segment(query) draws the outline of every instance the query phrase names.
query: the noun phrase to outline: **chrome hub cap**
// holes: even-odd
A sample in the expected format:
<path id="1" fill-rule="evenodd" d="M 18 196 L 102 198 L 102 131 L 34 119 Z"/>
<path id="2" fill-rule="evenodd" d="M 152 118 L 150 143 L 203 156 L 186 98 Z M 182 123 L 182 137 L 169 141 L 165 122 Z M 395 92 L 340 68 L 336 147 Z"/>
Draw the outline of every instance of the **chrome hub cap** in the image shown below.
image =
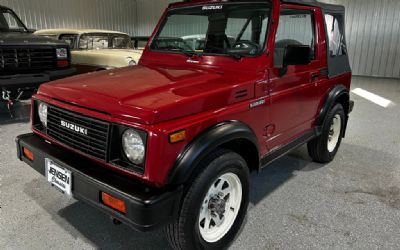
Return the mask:
<path id="1" fill-rule="evenodd" d="M 233 225 L 239 211 L 242 199 L 242 186 L 239 177 L 235 174 L 231 173 L 227 173 L 216 179 L 209 189 L 203 201 L 198 222 L 200 234 L 204 240 L 210 243 L 216 242 L 225 236 Z"/>
<path id="2" fill-rule="evenodd" d="M 336 114 L 335 117 L 334 117 L 329 131 L 328 140 L 327 147 L 328 145 L 328 150 L 331 154 L 336 148 L 337 144 L 338 144 L 341 132 L 341 118 L 339 114 Z"/>

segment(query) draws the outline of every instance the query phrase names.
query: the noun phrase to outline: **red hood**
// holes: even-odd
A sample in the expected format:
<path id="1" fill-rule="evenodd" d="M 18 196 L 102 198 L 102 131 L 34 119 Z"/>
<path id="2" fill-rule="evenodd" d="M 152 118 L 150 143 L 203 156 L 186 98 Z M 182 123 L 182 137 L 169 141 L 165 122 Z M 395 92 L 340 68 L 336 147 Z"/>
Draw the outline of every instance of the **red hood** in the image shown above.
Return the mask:
<path id="1" fill-rule="evenodd" d="M 38 93 L 44 95 L 80 106 L 109 113 L 115 117 L 123 117 L 144 124 L 152 124 L 213 109 L 254 97 L 254 81 L 244 74 L 220 73 L 213 71 L 197 69 L 184 69 L 157 67 L 135 66 L 109 71 L 105 71 L 77 76 L 42 85 Z M 243 95 L 245 89 L 247 94 Z"/>

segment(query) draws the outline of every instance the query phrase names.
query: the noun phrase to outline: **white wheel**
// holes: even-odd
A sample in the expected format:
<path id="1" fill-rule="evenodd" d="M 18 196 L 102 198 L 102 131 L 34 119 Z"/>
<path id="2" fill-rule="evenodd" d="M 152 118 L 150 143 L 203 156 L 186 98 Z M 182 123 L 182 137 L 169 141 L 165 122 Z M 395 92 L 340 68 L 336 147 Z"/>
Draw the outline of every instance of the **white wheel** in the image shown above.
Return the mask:
<path id="1" fill-rule="evenodd" d="M 226 249 L 235 238 L 239 231 L 244 221 L 246 215 L 249 202 L 249 169 L 245 160 L 238 154 L 225 148 L 218 148 L 213 152 L 204 158 L 198 167 L 203 170 L 194 179 L 184 198 L 179 213 L 179 217 L 166 227 L 165 233 L 168 240 L 175 249 L 204 249 L 215 250 Z"/>
<path id="2" fill-rule="evenodd" d="M 334 152 L 339 141 L 339 139 L 341 135 L 342 124 L 341 117 L 339 114 L 336 114 L 333 119 L 332 122 L 329 132 L 328 140 L 327 147 L 328 145 L 328 150 L 330 153 Z"/>
<path id="3" fill-rule="evenodd" d="M 209 189 L 203 201 L 199 216 L 198 223 L 200 234 L 204 240 L 209 243 L 217 242 L 225 236 L 231 228 L 234 223 L 240 209 L 242 198 L 242 185 L 238 175 L 231 173 L 226 173 L 216 179 Z"/>

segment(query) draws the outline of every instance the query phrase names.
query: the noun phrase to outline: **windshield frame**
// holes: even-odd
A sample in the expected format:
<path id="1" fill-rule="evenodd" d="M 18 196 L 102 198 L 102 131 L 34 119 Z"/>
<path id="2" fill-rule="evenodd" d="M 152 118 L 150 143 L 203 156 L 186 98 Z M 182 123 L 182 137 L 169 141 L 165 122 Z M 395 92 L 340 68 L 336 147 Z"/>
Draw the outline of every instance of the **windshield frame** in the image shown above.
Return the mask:
<path id="1" fill-rule="evenodd" d="M 152 52 L 159 53 L 176 54 L 180 54 L 184 55 L 188 52 L 193 52 L 191 51 L 176 51 L 155 49 L 151 47 L 156 38 L 158 38 L 160 34 L 163 30 L 168 20 L 168 17 L 174 14 L 175 11 L 179 10 L 188 9 L 205 6 L 222 5 L 229 5 L 250 4 L 254 3 L 261 4 L 259 3 L 268 5 L 269 9 L 268 13 L 268 23 L 266 28 L 264 44 L 260 49 L 258 53 L 253 55 L 249 54 L 241 54 L 242 57 L 250 58 L 254 58 L 259 57 L 266 52 L 267 48 L 268 41 L 271 29 L 272 23 L 273 3 L 269 0 L 258 0 L 253 1 L 246 1 L 224 2 L 212 2 L 200 3 L 187 6 L 181 6 L 173 8 L 168 9 L 163 17 L 163 19 L 157 29 L 157 30 L 148 45 L 148 49 Z M 230 53 L 219 53 L 199 52 L 193 51 L 195 55 L 202 56 L 214 56 L 231 57 Z"/>
<path id="2" fill-rule="evenodd" d="M 124 33 L 119 33 L 99 32 L 90 32 L 86 33 L 80 34 L 76 41 L 76 49 L 74 50 L 85 51 L 98 50 L 93 48 L 92 49 L 86 48 L 80 48 L 80 42 L 83 36 L 108 36 L 108 40 L 109 44 L 113 37 L 123 36 L 127 38 L 130 43 L 131 46 L 128 48 L 116 48 L 110 47 L 104 48 L 102 49 L 111 50 L 119 50 L 117 49 L 124 50 L 134 50 L 134 48 L 133 44 L 129 35 Z"/>
<path id="3" fill-rule="evenodd" d="M 18 23 L 24 30 L 20 30 L 10 29 L 9 27 L 8 31 L 1 31 L 0 29 L 0 32 L 16 32 L 29 33 L 29 29 L 27 27 L 22 21 L 19 17 L 12 9 L 1 6 L 0 9 L 0 14 L 7 13 L 11 14 L 15 19 Z"/>

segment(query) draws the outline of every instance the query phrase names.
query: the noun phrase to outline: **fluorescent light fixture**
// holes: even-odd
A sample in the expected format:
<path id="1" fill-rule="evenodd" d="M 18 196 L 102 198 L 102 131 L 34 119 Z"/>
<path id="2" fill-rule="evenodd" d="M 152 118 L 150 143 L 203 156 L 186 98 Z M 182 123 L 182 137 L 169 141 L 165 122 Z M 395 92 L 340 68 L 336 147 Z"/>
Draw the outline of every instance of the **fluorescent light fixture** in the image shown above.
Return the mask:
<path id="1" fill-rule="evenodd" d="M 360 88 L 356 88 L 351 92 L 357 95 L 382 107 L 386 108 L 396 105 L 395 103 L 390 100 L 387 99 L 370 92 Z"/>

